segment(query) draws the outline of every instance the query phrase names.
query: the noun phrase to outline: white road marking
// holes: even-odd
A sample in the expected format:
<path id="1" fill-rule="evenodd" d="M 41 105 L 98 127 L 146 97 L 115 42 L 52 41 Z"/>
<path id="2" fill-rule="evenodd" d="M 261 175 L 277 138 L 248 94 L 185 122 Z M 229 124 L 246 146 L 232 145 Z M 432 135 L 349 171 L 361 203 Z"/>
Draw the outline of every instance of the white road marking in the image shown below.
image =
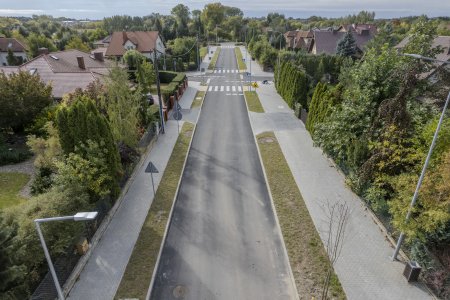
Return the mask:
<path id="1" fill-rule="evenodd" d="M 217 86 L 215 86 L 214 91 L 217 92 L 219 87 Z"/>
<path id="2" fill-rule="evenodd" d="M 242 92 L 242 90 L 241 86 L 238 86 L 238 91 L 241 92 Z"/>
<path id="3" fill-rule="evenodd" d="M 224 90 L 224 86 L 221 86 L 220 89 L 221 92 L 225 91 Z"/>
<path id="4" fill-rule="evenodd" d="M 209 77 L 207 80 L 207 84 L 209 85 L 211 79 Z"/>
<path id="5" fill-rule="evenodd" d="M 235 92 L 236 91 L 236 87 L 234 86 L 232 86 L 232 91 Z"/>
<path id="6" fill-rule="evenodd" d="M 211 86 L 209 86 L 208 89 L 208 91 L 212 91 L 213 87 Z"/>
<path id="7" fill-rule="evenodd" d="M 226 86 L 226 91 L 229 92 L 230 90 L 230 86 Z"/>

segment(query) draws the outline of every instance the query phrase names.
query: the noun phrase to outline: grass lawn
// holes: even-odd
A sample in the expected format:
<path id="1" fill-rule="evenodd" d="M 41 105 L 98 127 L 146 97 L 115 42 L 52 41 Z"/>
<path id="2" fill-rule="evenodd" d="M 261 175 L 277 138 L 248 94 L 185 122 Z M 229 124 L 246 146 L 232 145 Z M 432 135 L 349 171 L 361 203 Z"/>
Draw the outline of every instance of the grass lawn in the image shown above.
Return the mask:
<path id="1" fill-rule="evenodd" d="M 221 50 L 221 47 L 217 47 L 217 48 L 214 54 L 208 67 L 209 70 L 213 70 L 214 69 L 219 55 Z"/>
<path id="2" fill-rule="evenodd" d="M 194 100 L 191 105 L 191 109 L 193 108 L 200 107 L 202 103 L 206 92 L 204 91 L 197 91 L 196 95 L 194 99 Z"/>
<path id="3" fill-rule="evenodd" d="M 167 166 L 165 170 L 157 191 L 156 196 L 151 206 L 136 243 L 117 292 L 114 299 L 134 298 L 141 299 L 145 299 L 157 258 L 169 215 L 173 202 L 190 141 L 193 133 L 194 125 L 190 123 L 184 123 L 180 134 L 173 150 Z"/>
<path id="4" fill-rule="evenodd" d="M 329 261 L 325 249 L 313 223 L 303 199 L 275 136 L 272 132 L 266 132 L 257 136 L 258 143 L 274 203 L 284 239 L 299 295 L 304 299 L 320 299 L 322 285 L 329 265 Z M 328 297 L 336 299 L 345 299 L 345 294 L 336 275 L 333 272 Z"/>
<path id="5" fill-rule="evenodd" d="M 247 69 L 246 64 L 243 60 L 243 56 L 240 47 L 236 47 L 234 48 L 236 56 L 236 57 L 238 64 L 239 69 L 241 70 L 245 70 Z"/>
<path id="6" fill-rule="evenodd" d="M 0 210 L 4 208 L 16 205 L 25 200 L 26 199 L 18 195 L 21 189 L 26 185 L 30 178 L 29 174 L 11 172 L 11 173 L 4 172 L 6 173 L 0 173 Z"/>
<path id="7" fill-rule="evenodd" d="M 264 113 L 265 112 L 261 104 L 258 96 L 256 92 L 254 91 L 244 91 L 245 99 L 246 99 L 249 111 L 260 113 Z"/>

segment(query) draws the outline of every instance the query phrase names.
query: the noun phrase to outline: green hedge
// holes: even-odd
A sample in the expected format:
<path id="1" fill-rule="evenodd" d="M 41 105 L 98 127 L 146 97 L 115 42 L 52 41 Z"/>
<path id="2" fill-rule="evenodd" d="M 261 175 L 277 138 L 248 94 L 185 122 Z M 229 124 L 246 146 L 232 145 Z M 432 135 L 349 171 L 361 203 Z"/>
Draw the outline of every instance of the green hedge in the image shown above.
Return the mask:
<path id="1" fill-rule="evenodd" d="M 169 71 L 159 71 L 159 76 L 161 84 L 162 83 L 169 83 L 173 81 L 173 79 L 180 73 Z"/>
<path id="2" fill-rule="evenodd" d="M 307 106 L 308 79 L 304 71 L 300 68 L 288 62 L 281 63 L 281 68 L 277 68 L 274 75 L 276 80 L 278 77 L 278 72 L 280 72 L 279 77 L 279 81 L 276 81 L 276 88 L 278 92 L 283 98 L 290 107 L 294 109 L 295 103 L 299 103 L 306 108 Z"/>

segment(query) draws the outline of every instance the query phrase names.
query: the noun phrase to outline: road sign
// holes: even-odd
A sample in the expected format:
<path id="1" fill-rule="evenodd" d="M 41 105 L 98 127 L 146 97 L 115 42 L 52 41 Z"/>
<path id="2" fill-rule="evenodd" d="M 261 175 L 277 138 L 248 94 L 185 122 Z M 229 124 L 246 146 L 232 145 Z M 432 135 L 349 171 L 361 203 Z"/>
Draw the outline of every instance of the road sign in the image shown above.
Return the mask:
<path id="1" fill-rule="evenodd" d="M 176 111 L 181 111 L 182 108 L 181 107 L 178 101 L 177 100 L 176 107 Z"/>
<path id="2" fill-rule="evenodd" d="M 182 119 L 182 113 L 178 110 L 177 109 L 174 113 L 174 119 L 178 121 Z"/>
<path id="3" fill-rule="evenodd" d="M 159 173 L 159 172 L 155 165 L 150 161 L 147 166 L 145 170 L 145 173 Z"/>

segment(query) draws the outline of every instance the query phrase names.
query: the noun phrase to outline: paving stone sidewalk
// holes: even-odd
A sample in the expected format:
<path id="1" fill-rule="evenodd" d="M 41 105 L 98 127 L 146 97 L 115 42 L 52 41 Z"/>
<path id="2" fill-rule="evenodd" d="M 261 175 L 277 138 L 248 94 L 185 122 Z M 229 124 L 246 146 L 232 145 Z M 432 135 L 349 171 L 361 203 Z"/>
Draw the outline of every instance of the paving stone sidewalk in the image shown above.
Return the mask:
<path id="1" fill-rule="evenodd" d="M 346 203 L 351 211 L 345 234 L 345 238 L 341 255 L 335 267 L 336 272 L 346 293 L 348 299 L 434 299 L 423 284 L 409 284 L 403 276 L 404 263 L 398 261 L 394 262 L 389 257 L 393 251 L 393 247 L 364 205 L 361 199 L 348 188 L 345 183 L 345 178 L 326 157 L 319 148 L 313 146 L 312 139 L 301 121 L 294 116 L 293 112 L 276 92 L 273 84 L 269 85 L 262 85 L 257 90 L 260 99 L 266 113 L 250 113 L 255 135 L 265 131 L 274 131 L 283 152 L 322 240 L 326 242 L 327 220 L 326 205 L 336 203 Z"/>
<path id="2" fill-rule="evenodd" d="M 94 300 L 113 299 L 120 282 L 144 221 L 153 199 L 153 194 L 150 174 L 144 172 L 148 162 L 152 161 L 159 171 L 154 177 L 155 190 L 159 184 L 178 136 L 176 121 L 169 120 L 166 125 L 165 134 L 160 136 L 143 163 L 116 213 L 94 251 L 69 295 L 69 299 L 85 299 Z M 183 122 L 179 122 L 181 127 Z"/>

